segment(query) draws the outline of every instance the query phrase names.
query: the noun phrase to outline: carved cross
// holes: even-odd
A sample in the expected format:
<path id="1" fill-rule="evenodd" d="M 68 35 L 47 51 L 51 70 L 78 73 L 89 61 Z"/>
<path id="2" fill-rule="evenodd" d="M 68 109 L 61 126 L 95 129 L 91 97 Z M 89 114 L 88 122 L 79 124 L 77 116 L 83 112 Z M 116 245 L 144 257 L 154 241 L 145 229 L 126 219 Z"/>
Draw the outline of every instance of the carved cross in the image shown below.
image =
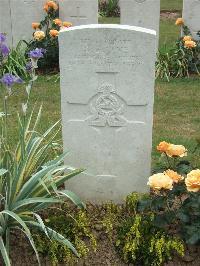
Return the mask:
<path id="1" fill-rule="evenodd" d="M 80 13 L 80 7 L 77 7 L 76 10 L 76 15 L 70 16 L 72 18 L 77 19 L 77 23 L 80 24 L 80 20 L 83 19 L 87 19 L 87 17 L 85 16 L 81 16 Z"/>

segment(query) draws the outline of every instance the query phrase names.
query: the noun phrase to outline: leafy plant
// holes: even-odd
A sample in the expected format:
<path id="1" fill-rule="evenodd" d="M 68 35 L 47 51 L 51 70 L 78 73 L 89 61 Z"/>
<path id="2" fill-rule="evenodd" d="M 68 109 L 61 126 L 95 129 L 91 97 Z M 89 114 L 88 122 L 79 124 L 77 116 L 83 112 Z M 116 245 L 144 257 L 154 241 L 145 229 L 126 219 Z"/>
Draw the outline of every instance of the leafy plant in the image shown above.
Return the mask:
<path id="1" fill-rule="evenodd" d="M 102 16 L 111 17 L 118 17 L 120 15 L 119 0 L 103 0 L 99 1 L 99 11 Z"/>
<path id="2" fill-rule="evenodd" d="M 165 233 L 164 230 L 158 228 L 154 223 L 155 215 L 151 212 L 146 213 L 138 212 L 138 204 L 140 200 L 146 200 L 150 197 L 146 195 L 140 195 L 136 193 L 132 193 L 127 197 L 126 202 L 126 209 L 128 214 L 120 224 L 118 227 L 118 232 L 116 244 L 118 250 L 126 263 L 134 263 L 134 265 L 161 265 L 172 257 L 175 250 L 179 255 L 183 256 L 184 251 L 184 247 L 182 241 L 177 238 Z"/>
<path id="3" fill-rule="evenodd" d="M 27 53 L 31 50 L 35 49 L 36 48 L 41 48 L 46 50 L 44 57 L 40 60 L 39 65 L 40 69 L 44 71 L 49 71 L 49 69 L 54 70 L 58 70 L 59 68 L 59 55 L 58 36 L 60 28 L 61 27 L 70 27 L 72 23 L 66 22 L 62 22 L 58 17 L 59 14 L 58 7 L 57 3 L 54 1 L 50 1 L 45 4 L 44 9 L 46 13 L 45 17 L 41 22 L 32 24 L 34 30 L 35 30 L 33 34 L 33 40 L 32 40 L 28 43 L 27 44 L 28 48 L 27 49 Z"/>
<path id="4" fill-rule="evenodd" d="M 155 213 L 155 217 L 154 221 L 155 225 L 164 229 L 171 227 L 175 227 L 181 235 L 184 240 L 189 244 L 200 244 L 200 170 L 195 168 L 186 160 L 181 159 L 182 157 L 187 155 L 187 151 L 184 146 L 171 144 L 166 142 L 161 142 L 157 148 L 162 154 L 162 156 L 165 160 L 164 172 L 160 172 L 150 177 L 148 183 L 152 189 L 152 193 L 150 198 L 146 200 L 141 200 L 138 207 L 140 211 L 150 211 Z M 195 153 L 199 145 L 198 143 L 195 149 Z"/>
<path id="5" fill-rule="evenodd" d="M 161 79 L 165 78 L 169 81 L 171 77 L 188 77 L 192 74 L 196 74 L 200 75 L 200 61 L 199 57 L 200 53 L 200 42 L 192 40 L 191 34 L 187 26 L 183 26 L 183 30 L 184 36 L 179 39 L 176 43 L 173 48 L 169 50 L 165 49 L 164 51 L 159 51 L 157 56 L 156 69 L 156 77 L 163 78 Z M 190 42 L 184 41 L 188 39 Z"/>
<path id="6" fill-rule="evenodd" d="M 14 148 L 11 147 L 9 140 L 9 126 L 13 126 L 9 122 L 8 105 L 8 99 L 12 94 L 12 87 L 14 83 L 22 83 L 21 79 L 9 73 L 4 74 L 0 81 L 5 86 L 4 109 L 0 114 L 0 250 L 5 265 L 10 265 L 9 252 L 10 254 L 10 237 L 12 231 L 19 230 L 25 234 L 34 250 L 36 254 L 39 264 L 40 264 L 38 252 L 31 234 L 31 229 L 35 228 L 42 231 L 50 239 L 54 239 L 70 248 L 78 257 L 77 251 L 70 241 L 49 227 L 45 225 L 41 217 L 38 213 L 56 203 L 64 202 L 65 199 L 69 199 L 78 206 L 83 208 L 84 204 L 73 192 L 66 190 L 59 190 L 59 187 L 70 178 L 82 172 L 82 169 L 76 169 L 62 164 L 66 154 L 58 155 L 56 151 L 60 146 L 55 140 L 60 128 L 58 122 L 42 133 L 38 132 L 37 129 L 40 122 L 42 108 L 39 109 L 35 119 L 33 119 L 34 111 L 28 113 L 28 105 L 33 82 L 38 78 L 35 75 L 38 59 L 43 57 L 43 50 L 39 49 L 35 49 L 29 53 L 30 59 L 28 67 L 31 79 L 26 87 L 27 97 L 26 103 L 22 103 L 22 113 L 18 115 L 18 129 L 15 131 L 18 136 L 18 142 Z"/>
<path id="7" fill-rule="evenodd" d="M 9 73 L 14 75 L 19 76 L 23 79 L 27 79 L 29 76 L 29 75 L 26 70 L 25 66 L 27 62 L 27 57 L 25 56 L 26 46 L 25 48 L 25 43 L 22 41 L 21 41 L 17 44 L 16 48 L 11 49 L 11 50 L 4 65 L 3 66 L 2 70 L 2 74 Z"/>
<path id="8" fill-rule="evenodd" d="M 82 258 L 86 257 L 90 249 L 96 250 L 96 245 L 97 245 L 95 237 L 91 231 L 90 226 L 90 222 L 86 212 L 81 210 L 77 212 L 77 210 L 73 216 L 67 214 L 68 208 L 68 204 L 63 204 L 57 211 L 53 210 L 48 212 L 48 216 L 45 220 L 47 225 L 57 231 L 61 232 L 63 236 L 70 240 L 76 247 L 76 249 L 80 256 Z M 60 263 L 70 264 L 77 262 L 77 259 L 68 247 L 54 240 L 49 243 L 49 239 L 38 232 L 34 233 L 34 237 L 38 251 L 45 255 L 49 256 L 53 265 L 57 265 Z"/>

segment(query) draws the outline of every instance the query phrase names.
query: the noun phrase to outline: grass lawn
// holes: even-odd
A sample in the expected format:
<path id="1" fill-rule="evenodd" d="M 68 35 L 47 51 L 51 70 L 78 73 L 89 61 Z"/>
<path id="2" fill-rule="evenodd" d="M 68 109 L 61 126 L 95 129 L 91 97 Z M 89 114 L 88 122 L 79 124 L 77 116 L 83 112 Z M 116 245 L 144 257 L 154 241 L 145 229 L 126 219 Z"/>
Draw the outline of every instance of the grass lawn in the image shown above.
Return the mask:
<path id="1" fill-rule="evenodd" d="M 163 11 L 167 10 L 165 11 L 181 11 L 182 9 L 183 4 L 183 0 L 161 0 L 161 10 Z"/>

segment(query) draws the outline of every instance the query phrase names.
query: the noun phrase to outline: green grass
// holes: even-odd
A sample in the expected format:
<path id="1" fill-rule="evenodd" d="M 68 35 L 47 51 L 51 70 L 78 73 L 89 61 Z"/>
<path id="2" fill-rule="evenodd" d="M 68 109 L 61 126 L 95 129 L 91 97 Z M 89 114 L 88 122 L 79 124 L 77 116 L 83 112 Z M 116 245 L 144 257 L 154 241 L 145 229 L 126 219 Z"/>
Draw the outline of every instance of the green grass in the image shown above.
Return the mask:
<path id="1" fill-rule="evenodd" d="M 161 10 L 164 11 L 164 10 L 171 11 L 180 11 L 182 10 L 183 0 L 161 0 Z"/>
<path id="2" fill-rule="evenodd" d="M 185 145 L 190 151 L 195 144 L 195 139 L 200 137 L 200 109 L 199 105 L 200 99 L 199 78 L 191 78 L 189 79 L 179 79 L 173 80 L 169 83 L 160 80 L 156 82 L 155 96 L 154 115 L 153 144 L 153 166 L 158 155 L 155 151 L 156 146 L 162 139 L 173 143 Z M 55 77 L 44 76 L 39 78 L 34 87 L 31 99 L 32 104 L 36 102 L 36 106 L 43 104 L 43 124 L 41 125 L 41 129 L 45 129 L 54 122 L 61 118 L 60 109 L 60 96 L 59 81 L 55 82 Z M 9 107 L 10 105 L 9 113 L 11 114 L 10 121 L 10 131 L 13 143 L 16 142 L 17 135 L 16 134 L 16 113 L 21 107 L 21 103 L 23 100 L 24 91 L 18 86 L 14 91 L 14 95 L 9 100 Z"/>

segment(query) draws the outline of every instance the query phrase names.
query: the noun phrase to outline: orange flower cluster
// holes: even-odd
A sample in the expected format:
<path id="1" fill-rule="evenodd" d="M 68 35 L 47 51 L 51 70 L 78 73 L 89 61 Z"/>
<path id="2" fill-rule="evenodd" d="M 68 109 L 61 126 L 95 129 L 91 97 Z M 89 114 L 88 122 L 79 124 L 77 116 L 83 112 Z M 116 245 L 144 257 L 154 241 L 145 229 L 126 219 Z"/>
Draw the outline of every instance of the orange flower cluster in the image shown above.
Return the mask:
<path id="1" fill-rule="evenodd" d="M 32 28 L 35 30 L 40 29 L 40 23 L 34 22 L 32 24 Z"/>
<path id="2" fill-rule="evenodd" d="M 49 31 L 50 36 L 54 38 L 58 36 L 59 35 L 59 31 L 54 29 L 53 29 Z"/>
<path id="3" fill-rule="evenodd" d="M 58 8 L 58 5 L 53 1 L 47 1 L 44 6 L 44 10 L 47 12 L 49 12 L 49 10 L 53 9 L 55 12 Z"/>
<path id="4" fill-rule="evenodd" d="M 163 141 L 157 146 L 157 150 L 162 153 L 165 153 L 167 156 L 172 157 L 182 157 L 187 156 L 187 149 L 182 145 L 176 145 Z"/>
<path id="5" fill-rule="evenodd" d="M 176 23 L 175 21 L 175 25 L 180 26 L 184 25 L 184 21 L 183 18 L 177 18 Z"/>

